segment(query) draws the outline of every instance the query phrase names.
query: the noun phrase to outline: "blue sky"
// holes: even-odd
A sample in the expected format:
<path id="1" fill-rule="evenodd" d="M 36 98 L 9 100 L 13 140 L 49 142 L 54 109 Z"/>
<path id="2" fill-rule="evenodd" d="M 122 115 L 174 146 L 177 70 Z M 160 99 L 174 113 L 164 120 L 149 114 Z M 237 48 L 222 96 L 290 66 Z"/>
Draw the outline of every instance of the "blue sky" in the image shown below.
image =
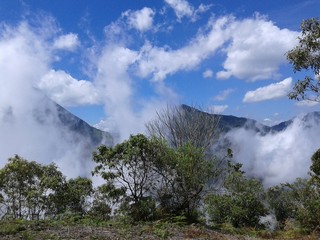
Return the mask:
<path id="1" fill-rule="evenodd" d="M 252 118 L 269 125 L 289 119 L 298 114 L 318 110 L 320 106 L 307 102 L 299 103 L 288 99 L 287 95 L 295 81 L 304 75 L 294 74 L 285 57 L 285 53 L 297 44 L 300 23 L 304 19 L 319 16 L 319 0 L 302 1 L 298 0 L 236 1 L 165 0 L 161 1 L 141 0 L 102 0 L 90 1 L 68 0 L 44 1 L 3 0 L 0 4 L 0 51 L 11 53 L 3 43 L 9 39 L 13 47 L 45 63 L 41 72 L 36 77 L 24 80 L 32 86 L 89 123 L 110 131 L 118 131 L 123 135 L 143 131 L 144 123 L 155 117 L 155 111 L 160 110 L 168 104 L 178 104 L 182 103 L 199 106 L 205 110 L 225 114 Z M 21 70 L 35 71 L 39 70 L 37 65 L 26 62 Z M 3 87 L 10 85 L 10 74 L 0 76 Z M 30 43 L 20 46 L 18 40 Z"/>

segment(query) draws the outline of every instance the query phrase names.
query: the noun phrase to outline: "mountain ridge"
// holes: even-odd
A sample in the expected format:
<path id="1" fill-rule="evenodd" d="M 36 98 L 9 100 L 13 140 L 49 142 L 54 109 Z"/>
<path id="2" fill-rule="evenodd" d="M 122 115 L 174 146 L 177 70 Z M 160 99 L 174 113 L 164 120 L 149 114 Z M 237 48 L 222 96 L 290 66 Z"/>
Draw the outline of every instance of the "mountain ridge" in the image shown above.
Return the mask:
<path id="1" fill-rule="evenodd" d="M 283 131 L 289 127 L 294 121 L 296 119 L 300 118 L 302 122 L 307 123 L 314 120 L 320 125 L 320 111 L 316 111 L 310 112 L 301 116 L 296 116 L 291 119 L 279 123 L 271 126 L 264 125 L 256 120 L 248 118 L 243 117 L 239 117 L 232 115 L 228 115 L 209 113 L 205 112 L 193 107 L 183 104 L 181 106 L 183 110 L 196 112 L 194 113 L 208 114 L 219 119 L 218 128 L 224 133 L 228 132 L 233 129 L 240 128 L 251 129 L 262 134 L 279 132 Z"/>

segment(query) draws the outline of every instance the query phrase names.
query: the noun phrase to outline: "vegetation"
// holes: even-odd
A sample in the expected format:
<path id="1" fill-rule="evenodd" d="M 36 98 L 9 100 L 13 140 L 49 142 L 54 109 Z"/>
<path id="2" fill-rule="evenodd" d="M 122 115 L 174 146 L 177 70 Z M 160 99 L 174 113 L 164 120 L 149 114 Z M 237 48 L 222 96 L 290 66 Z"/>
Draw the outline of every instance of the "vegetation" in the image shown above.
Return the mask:
<path id="1" fill-rule="evenodd" d="M 297 100 L 310 100 L 320 102 L 320 60 L 320 22 L 318 18 L 312 18 L 307 20 L 303 21 L 301 25 L 302 35 L 299 39 L 299 44 L 294 48 L 287 53 L 287 58 L 292 65 L 295 72 L 305 71 L 309 74 L 302 80 L 299 80 L 295 85 L 292 92 L 289 94 L 289 98 Z"/>
<path id="2" fill-rule="evenodd" d="M 259 180 L 247 177 L 241 169 L 241 164 L 228 163 L 228 167 L 224 173 L 222 188 L 203 187 L 210 177 L 209 170 L 213 164 L 204 158 L 203 150 L 194 148 L 190 144 L 173 151 L 163 141 L 141 135 L 137 135 L 111 149 L 99 148 L 94 157 L 98 163 L 94 173 L 108 177 L 110 172 L 116 173 L 125 184 L 116 185 L 117 178 L 105 178 L 106 183 L 94 189 L 90 179 L 80 177 L 67 180 L 55 165 L 41 165 L 14 155 L 0 171 L 1 216 L 0 227 L 0 235 L 5 239 L 66 239 L 63 237 L 71 233 L 73 238 L 94 239 L 133 238 L 141 236 L 151 239 L 166 239 L 173 236 L 193 237 L 198 239 L 209 238 L 229 239 L 227 235 L 206 230 L 202 226 L 205 222 L 200 213 L 207 213 L 209 222 L 214 229 L 233 234 L 243 234 L 268 238 L 308 238 L 317 238 L 320 224 L 320 199 L 318 166 L 320 149 L 312 157 L 312 164 L 310 168 L 310 179 L 298 179 L 293 183 L 286 183 L 264 190 Z M 163 196 L 165 178 L 164 170 L 176 183 L 174 195 L 164 201 Z M 260 219 L 268 214 L 274 214 L 277 224 L 272 231 Z M 102 155 L 118 157 L 113 163 L 100 155 L 102 149 L 108 150 L 108 154 L 116 150 L 123 149 L 114 155 Z M 128 157 L 140 162 L 133 165 L 120 165 Z M 196 172 L 202 177 L 183 176 Z M 161 157 L 163 149 L 167 151 L 165 161 Z M 134 180 L 140 184 L 130 185 L 129 180 Z M 147 176 L 154 176 L 158 177 L 142 181 Z M 181 207 L 182 211 L 173 211 L 177 206 Z M 201 225 L 187 225 L 191 222 L 197 222 Z M 203 159 L 198 167 L 198 162 L 193 159 Z M 145 171 L 145 175 L 132 171 Z M 111 164 L 111 168 L 106 168 L 106 163 Z M 173 160 L 172 166 L 166 161 Z M 172 209 L 165 209 L 172 205 Z M 121 148 L 126 146 L 130 149 Z M 161 149 L 160 155 L 157 150 Z"/>
<path id="3" fill-rule="evenodd" d="M 154 219 L 166 215 L 182 215 L 191 220 L 196 220 L 197 214 L 197 209 L 205 191 L 206 185 L 211 178 L 217 177 L 218 173 L 214 166 L 215 160 L 206 158 L 203 149 L 197 148 L 190 144 L 186 144 L 176 149 L 172 149 L 166 145 L 166 143 L 158 139 L 154 138 L 149 139 L 143 135 L 132 136 L 126 141 L 113 147 L 100 146 L 93 156 L 93 160 L 98 164 L 93 172 L 107 181 L 103 188 L 107 198 L 110 202 L 114 202 L 120 204 L 119 211 L 130 216 L 135 220 L 145 220 Z M 159 209 L 154 208 L 157 202 L 159 206 Z"/>
<path id="4" fill-rule="evenodd" d="M 232 151 L 227 149 L 227 158 L 219 158 L 215 156 L 205 134 L 191 136 L 200 138 L 196 141 L 187 135 L 178 137 L 179 141 L 174 144 L 166 138 L 154 134 L 150 137 L 138 133 L 127 140 L 112 147 L 101 146 L 92 154 L 95 165 L 92 174 L 102 178 L 105 182 L 94 189 L 91 179 L 80 177 L 73 179 L 67 179 L 54 164 L 44 165 L 24 159 L 17 155 L 8 159 L 7 163 L 0 171 L 0 237 L 17 235 L 17 239 L 64 239 L 56 232 L 68 232 L 72 229 L 78 233 L 71 238 L 96 239 L 125 239 L 143 236 L 149 239 L 165 239 L 184 231 L 183 238 L 216 238 L 223 239 L 225 235 L 204 229 L 204 226 L 217 230 L 233 234 L 243 234 L 268 238 L 285 238 L 289 237 L 302 238 L 307 234 L 311 237 L 319 237 L 320 227 L 320 148 L 311 158 L 310 179 L 297 179 L 292 183 L 283 183 L 265 190 L 260 180 L 246 176 L 241 164 L 232 162 Z M 181 115 L 176 123 L 184 123 Z M 192 133 L 194 131 L 191 124 L 187 129 Z M 46 235 L 40 235 L 37 231 L 46 232 Z M 96 235 L 90 236 L 94 227 Z M 201 124 L 208 125 L 199 121 L 196 130 Z M 177 135 L 178 128 L 171 132 Z M 198 146 L 202 142 L 204 146 Z M 107 231 L 108 237 L 104 236 Z"/>
<path id="5" fill-rule="evenodd" d="M 206 206 L 210 221 L 214 224 L 222 224 L 229 223 L 238 228 L 241 227 L 251 227 L 258 228 L 262 226 L 259 222 L 261 217 L 265 216 L 268 212 L 263 202 L 264 198 L 264 191 L 261 182 L 255 179 L 248 179 L 240 169 L 241 164 L 234 165 L 229 163 L 230 172 L 224 183 L 224 188 L 216 194 L 211 194 L 206 197 Z"/>

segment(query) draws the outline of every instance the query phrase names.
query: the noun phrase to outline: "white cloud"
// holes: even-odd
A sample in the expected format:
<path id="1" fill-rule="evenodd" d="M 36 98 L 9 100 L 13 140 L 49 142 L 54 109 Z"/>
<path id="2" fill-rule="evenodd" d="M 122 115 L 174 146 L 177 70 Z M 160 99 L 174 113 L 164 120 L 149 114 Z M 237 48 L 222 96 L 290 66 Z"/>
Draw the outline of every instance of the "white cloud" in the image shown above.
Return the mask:
<path id="1" fill-rule="evenodd" d="M 60 36 L 54 41 L 53 46 L 56 49 L 63 50 L 74 51 L 80 44 L 77 34 L 70 33 L 65 35 Z"/>
<path id="2" fill-rule="evenodd" d="M 162 47 L 162 48 L 153 46 L 149 43 L 147 43 L 141 48 L 138 64 L 138 75 L 145 78 L 151 74 L 153 80 L 157 81 L 164 80 L 169 75 L 182 70 L 190 70 L 196 67 L 205 59 L 214 54 L 217 49 L 223 45 L 228 38 L 228 36 L 225 32 L 226 25 L 230 22 L 230 18 L 226 17 L 217 19 L 216 21 L 210 21 L 208 25 L 209 32 L 206 34 L 199 34 L 187 45 L 181 48 L 174 50 L 167 47 Z"/>
<path id="3" fill-rule="evenodd" d="M 283 131 L 276 133 L 270 133 L 262 135 L 254 131 L 243 128 L 235 129 L 227 134 L 228 138 L 231 143 L 231 147 L 234 153 L 234 160 L 243 164 L 243 169 L 248 175 L 262 179 L 266 188 L 280 183 L 289 182 L 293 182 L 297 177 L 304 178 L 308 177 L 308 173 L 310 165 L 310 159 L 312 155 L 319 147 L 319 135 L 320 127 L 316 119 L 311 119 L 306 123 L 302 117 L 295 119 L 289 127 Z"/>
<path id="4" fill-rule="evenodd" d="M 145 7 L 142 9 L 137 11 L 133 11 L 129 10 L 124 13 L 123 12 L 123 16 L 126 16 L 128 20 L 128 24 L 132 27 L 142 32 L 144 32 L 150 29 L 153 25 L 153 18 L 155 14 L 155 12 L 150 8 Z"/>
<path id="5" fill-rule="evenodd" d="M 196 10 L 188 1 L 184 0 L 165 0 L 165 1 L 174 11 L 178 19 L 178 21 L 181 21 L 183 17 L 187 17 L 191 19 L 191 21 L 196 21 L 198 17 L 198 13 L 202 13 L 207 11 L 210 9 L 211 5 L 207 5 L 201 4 L 200 5 Z"/>
<path id="6" fill-rule="evenodd" d="M 101 97 L 99 93 L 98 89 L 95 88 L 91 82 L 84 80 L 78 80 L 74 78 L 70 75 L 65 72 L 60 70 L 56 71 L 51 69 L 40 81 L 37 87 L 47 94 L 50 98 L 64 107 L 69 106 L 73 106 L 88 105 L 97 104 L 101 103 Z"/>
<path id="7" fill-rule="evenodd" d="M 188 17 L 192 17 L 194 10 L 193 6 L 192 6 L 185 0 L 165 0 L 165 2 L 173 8 L 178 19 L 181 20 L 181 18 L 185 16 Z"/>
<path id="8" fill-rule="evenodd" d="M 215 95 L 214 100 L 220 101 L 224 101 L 229 95 L 235 91 L 234 89 L 229 89 L 231 88 L 227 89 L 221 92 L 216 96 Z"/>
<path id="9" fill-rule="evenodd" d="M 72 177 L 89 175 L 88 169 L 91 169 L 90 156 L 85 149 L 89 146 L 86 140 L 81 140 L 78 135 L 71 133 L 69 129 L 61 123 L 56 106 L 53 102 L 43 95 L 43 93 L 36 88 L 39 80 L 48 72 L 51 67 L 53 57 L 51 39 L 56 33 L 51 27 L 46 25 L 46 20 L 41 18 L 40 28 L 34 21 L 32 26 L 36 25 L 35 29 L 25 22 L 23 22 L 14 27 L 2 24 L 0 28 L 0 130 L 0 146 L 4 146 L 0 152 L 0 168 L 4 165 L 7 159 L 17 153 L 24 158 L 46 164 L 54 162 L 60 167 L 65 175 Z"/>
<path id="10" fill-rule="evenodd" d="M 210 112 L 211 112 L 215 114 L 220 114 L 224 112 L 228 107 L 228 105 L 214 105 L 210 107 Z"/>
<path id="11" fill-rule="evenodd" d="M 202 75 L 203 75 L 203 78 L 212 78 L 213 76 L 213 71 L 209 69 L 208 69 L 204 71 Z"/>
<path id="12" fill-rule="evenodd" d="M 264 87 L 261 87 L 253 91 L 248 91 L 245 95 L 243 101 L 244 102 L 256 102 L 274 99 L 279 98 L 286 96 L 289 92 L 291 88 L 292 84 L 292 78 L 287 78 L 282 81 L 277 83 L 274 83 Z"/>
<path id="13" fill-rule="evenodd" d="M 291 31 L 287 29 L 281 29 L 276 26 L 271 21 L 267 21 L 259 16 L 253 19 L 247 19 L 239 21 L 235 21 L 228 26 L 232 42 L 225 50 L 227 57 L 223 65 L 224 70 L 217 73 L 217 77 L 220 79 L 226 79 L 231 77 L 231 76 L 248 81 L 252 81 L 273 78 L 278 76 L 279 65 L 287 62 L 285 57 L 285 53 L 296 45 L 297 41 L 298 32 Z"/>
<path id="14" fill-rule="evenodd" d="M 215 75 L 221 79 L 226 79 L 232 76 L 249 81 L 254 81 L 258 80 L 278 77 L 279 66 L 283 63 L 287 62 L 285 58 L 285 52 L 291 48 L 296 44 L 298 33 L 285 29 L 280 29 L 271 22 L 259 17 L 253 19 L 237 20 L 230 16 L 227 16 L 216 19 L 211 19 L 207 26 L 208 31 L 199 32 L 187 45 L 177 49 L 172 49 L 168 46 L 162 47 L 153 46 L 149 41 L 140 49 L 140 58 L 138 62 L 138 74 L 142 77 L 146 77 L 151 73 L 153 80 L 164 80 L 168 75 L 173 74 L 178 71 L 184 71 L 191 70 L 198 66 L 202 61 L 212 56 L 220 48 L 225 47 L 224 51 L 228 54 L 224 64 L 225 70 L 219 72 Z"/>
<path id="15" fill-rule="evenodd" d="M 104 93 L 102 101 L 103 101 L 107 118 L 99 124 L 99 127 L 105 129 L 112 129 L 119 137 L 118 141 L 122 141 L 128 138 L 130 134 L 141 133 L 145 132 L 145 123 L 149 121 L 156 116 L 156 109 L 160 108 L 176 98 L 176 96 L 174 92 L 166 87 L 163 82 L 155 82 L 151 85 L 154 92 L 155 97 L 144 98 L 144 96 L 139 96 L 136 91 L 131 69 L 135 64 L 138 59 L 138 52 L 129 49 L 116 43 L 111 43 L 106 45 L 100 54 L 96 56 L 96 64 L 99 70 L 98 71 L 94 81 L 95 85 Z"/>
<path id="16" fill-rule="evenodd" d="M 301 100 L 303 101 L 298 101 L 296 104 L 297 106 L 302 107 L 312 107 L 320 104 L 318 103 L 320 102 L 308 100 Z"/>

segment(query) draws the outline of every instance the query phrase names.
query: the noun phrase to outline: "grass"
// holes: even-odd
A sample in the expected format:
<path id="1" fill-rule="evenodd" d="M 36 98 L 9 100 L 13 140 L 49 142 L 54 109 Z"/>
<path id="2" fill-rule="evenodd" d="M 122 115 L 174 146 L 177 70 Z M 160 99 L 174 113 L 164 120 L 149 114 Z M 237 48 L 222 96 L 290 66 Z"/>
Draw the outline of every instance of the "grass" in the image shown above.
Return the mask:
<path id="1" fill-rule="evenodd" d="M 133 223 L 125 218 L 120 218 L 103 222 L 94 219 L 73 217 L 68 217 L 58 220 L 29 221 L 25 220 L 4 220 L 0 221 L 0 239 L 7 240 L 23 239 L 26 240 L 36 240 L 45 239 L 52 240 L 75 239 L 94 240 L 117 239 L 227 239 L 311 239 L 319 239 L 318 233 L 313 233 L 306 235 L 304 231 L 297 229 L 295 225 L 291 225 L 282 231 L 273 232 L 265 230 L 259 230 L 251 228 L 235 228 L 228 224 L 221 225 L 219 230 L 213 230 L 201 224 L 186 224 L 184 220 L 179 218 L 175 218 L 150 222 Z"/>

